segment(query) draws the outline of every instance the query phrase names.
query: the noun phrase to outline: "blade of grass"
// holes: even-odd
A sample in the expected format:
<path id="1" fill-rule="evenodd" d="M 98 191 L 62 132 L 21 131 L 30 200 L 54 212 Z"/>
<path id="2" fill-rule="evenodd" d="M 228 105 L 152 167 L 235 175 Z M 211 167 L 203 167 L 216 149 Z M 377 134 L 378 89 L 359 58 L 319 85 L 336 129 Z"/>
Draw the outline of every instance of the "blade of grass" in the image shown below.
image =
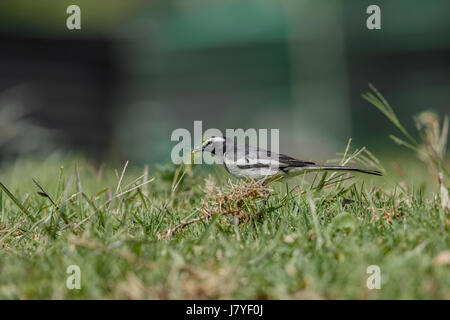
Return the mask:
<path id="1" fill-rule="evenodd" d="M 0 222 L 3 222 L 4 220 L 3 202 L 3 192 L 4 191 L 0 190 L 0 210 L 1 220 Z"/>
<path id="2" fill-rule="evenodd" d="M 418 146 L 417 142 L 409 133 L 403 126 L 398 119 L 395 113 L 387 101 L 375 87 L 371 84 L 369 84 L 370 89 L 376 94 L 369 92 L 362 94 L 362 98 L 368 101 L 378 109 L 410 140 L 410 142 L 416 146 Z"/>
<path id="3" fill-rule="evenodd" d="M 58 199 L 59 199 L 60 193 L 61 191 L 61 187 L 62 179 L 64 171 L 64 167 L 62 165 L 59 170 L 59 173 L 57 183 L 55 194 L 55 198 Z"/>
<path id="4" fill-rule="evenodd" d="M 126 161 L 126 162 L 123 169 L 120 177 L 118 183 L 116 190 L 116 194 L 120 192 L 118 191 L 121 191 L 121 185 L 124 175 L 129 163 L 129 161 Z"/>
<path id="5" fill-rule="evenodd" d="M 31 214 L 19 201 L 7 188 L 4 184 L 0 182 L 0 187 L 3 191 L 17 206 L 32 222 L 35 222 L 37 220 Z"/>

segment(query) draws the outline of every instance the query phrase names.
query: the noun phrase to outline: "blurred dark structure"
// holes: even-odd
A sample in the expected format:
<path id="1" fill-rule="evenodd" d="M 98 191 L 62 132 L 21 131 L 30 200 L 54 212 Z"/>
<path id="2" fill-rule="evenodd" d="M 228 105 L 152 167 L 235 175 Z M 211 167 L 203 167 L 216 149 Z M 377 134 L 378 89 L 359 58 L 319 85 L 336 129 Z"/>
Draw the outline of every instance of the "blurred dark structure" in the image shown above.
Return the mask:
<path id="1" fill-rule="evenodd" d="M 362 144 L 367 143 L 375 144 L 380 137 L 373 133 L 384 132 L 380 127 L 384 127 L 391 132 L 397 132 L 391 124 L 387 122 L 384 116 L 374 108 L 368 110 L 360 107 L 362 103 L 360 96 L 361 92 L 368 91 L 364 83 L 368 79 L 376 79 L 377 87 L 382 93 L 393 105 L 401 120 L 410 131 L 414 133 L 412 117 L 423 111 L 430 109 L 438 113 L 441 117 L 445 114 L 449 114 L 450 106 L 450 47 L 436 50 L 431 52 L 427 51 L 416 51 L 387 52 L 383 54 L 349 55 L 352 62 L 349 66 L 350 92 L 354 130 L 358 134 L 357 141 Z M 384 149 L 381 144 L 379 149 Z M 376 65 L 371 61 L 377 61 Z M 380 126 L 381 122 L 386 124 Z"/>
<path id="2" fill-rule="evenodd" d="M 386 136 L 391 133 L 399 134 L 380 112 L 361 99 L 361 93 L 368 91 L 367 83 L 372 83 L 388 100 L 407 129 L 414 133 L 414 124 L 412 117 L 425 110 L 435 111 L 442 117 L 450 111 L 450 1 L 443 0 L 423 1 L 381 1 L 377 3 L 382 11 L 382 30 L 372 31 L 358 26 L 364 25 L 366 16 L 358 14 L 373 2 L 366 0 L 354 2 L 342 1 L 342 8 L 344 21 L 350 105 L 355 142 L 361 145 L 370 145 L 382 152 L 394 144 Z"/>
<path id="3" fill-rule="evenodd" d="M 117 60 L 113 55 L 114 43 L 104 38 L 68 37 L 52 37 L 21 35 L 12 33 L 8 34 L 4 33 L 0 35 L 1 48 L 0 53 L 0 93 L 16 86 L 22 86 L 22 103 L 27 111 L 26 117 L 31 119 L 38 124 L 51 129 L 55 129 L 62 134 L 58 139 L 69 149 L 73 148 L 87 152 L 100 158 L 110 145 L 113 132 L 113 125 L 112 121 L 116 105 L 114 92 L 118 89 L 119 83 Z"/>
<path id="4" fill-rule="evenodd" d="M 0 91 L 19 85 L 25 87 L 22 99 L 29 118 L 46 127 L 58 130 L 63 148 L 82 150 L 101 158 L 109 150 L 135 162 L 169 161 L 171 146 L 170 135 L 175 128 L 192 129 L 194 120 L 203 120 L 205 128 L 280 128 L 281 150 L 294 150 L 293 155 L 318 161 L 332 157 L 344 148 L 348 138 L 352 137 L 355 146 L 384 151 L 391 145 L 386 135 L 395 131 L 381 113 L 361 98 L 361 93 L 368 91 L 368 82 L 373 83 L 390 102 L 404 124 L 410 128 L 412 115 L 429 108 L 441 114 L 447 112 L 450 104 L 450 2 L 446 0 L 421 1 L 399 0 L 380 0 L 382 30 L 366 29 L 366 9 L 373 1 L 315 1 L 236 1 L 140 1 L 43 0 L 30 8 L 27 0 L 7 1 L 0 4 Z M 79 4 L 82 12 L 82 30 L 73 33 L 65 28 L 66 8 L 70 4 Z"/>

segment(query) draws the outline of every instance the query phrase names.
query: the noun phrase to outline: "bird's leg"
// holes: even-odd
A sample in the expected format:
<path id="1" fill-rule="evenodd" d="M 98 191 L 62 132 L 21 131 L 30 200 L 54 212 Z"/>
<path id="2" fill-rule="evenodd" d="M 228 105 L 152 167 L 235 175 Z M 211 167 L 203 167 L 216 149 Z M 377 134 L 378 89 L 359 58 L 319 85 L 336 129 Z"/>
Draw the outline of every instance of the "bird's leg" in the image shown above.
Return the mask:
<path id="1" fill-rule="evenodd" d="M 263 206 L 259 211 L 257 214 L 257 219 L 260 220 L 262 219 L 262 213 L 266 205 L 268 200 L 271 195 L 271 193 L 272 192 L 268 191 L 266 196 L 263 201 Z"/>
<path id="2" fill-rule="evenodd" d="M 267 189 L 267 196 L 265 197 L 263 202 L 264 206 L 266 205 L 269 198 L 271 194 L 270 189 Z M 262 186 L 265 187 L 266 187 L 269 182 L 266 178 L 265 180 L 262 181 Z"/>
<path id="3" fill-rule="evenodd" d="M 271 195 L 271 193 L 269 190 L 266 197 L 265 197 L 263 202 L 264 206 L 266 205 L 268 200 Z"/>
<path id="4" fill-rule="evenodd" d="M 341 202 L 341 203 L 343 206 L 355 203 L 355 200 L 351 200 L 351 199 L 344 198 Z"/>

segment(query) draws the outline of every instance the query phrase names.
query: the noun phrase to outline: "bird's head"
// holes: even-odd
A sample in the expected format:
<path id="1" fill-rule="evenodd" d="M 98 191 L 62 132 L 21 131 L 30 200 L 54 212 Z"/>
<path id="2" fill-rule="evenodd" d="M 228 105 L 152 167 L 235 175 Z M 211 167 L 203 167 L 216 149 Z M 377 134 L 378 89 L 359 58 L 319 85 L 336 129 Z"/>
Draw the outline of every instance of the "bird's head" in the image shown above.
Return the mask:
<path id="1" fill-rule="evenodd" d="M 223 137 L 213 136 L 204 141 L 201 145 L 197 146 L 192 152 L 194 153 L 201 152 L 209 152 L 213 154 L 219 153 L 223 154 L 225 146 L 226 139 Z"/>

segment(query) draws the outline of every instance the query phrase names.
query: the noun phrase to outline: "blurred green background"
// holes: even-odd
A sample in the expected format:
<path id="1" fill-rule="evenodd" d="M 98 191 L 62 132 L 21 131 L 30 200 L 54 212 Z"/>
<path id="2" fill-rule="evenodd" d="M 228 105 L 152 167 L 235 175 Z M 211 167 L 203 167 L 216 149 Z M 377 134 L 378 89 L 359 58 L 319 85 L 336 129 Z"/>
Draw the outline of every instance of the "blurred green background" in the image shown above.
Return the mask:
<path id="1" fill-rule="evenodd" d="M 351 136 L 355 147 L 366 146 L 379 156 L 389 154 L 394 146 L 387 136 L 396 130 L 380 112 L 359 96 L 368 90 L 368 83 L 373 83 L 389 101 L 407 128 L 413 128 L 412 116 L 428 108 L 443 116 L 450 108 L 450 2 L 446 0 L 418 1 L 405 0 L 387 1 L 319 1 L 315 0 L 277 1 L 194 0 L 188 1 L 146 1 L 138 0 L 90 1 L 40 0 L 2 0 L 0 5 L 0 157 L 4 159 L 25 154 L 47 153 L 57 150 L 64 152 L 85 152 L 103 161 L 112 157 L 131 160 L 136 164 L 170 161 L 170 152 L 175 143 L 170 141 L 171 132 L 179 127 L 193 130 L 193 120 L 202 120 L 204 131 L 208 128 L 275 128 L 280 129 L 280 151 L 308 160 L 324 161 L 342 150 Z M 66 7 L 75 3 L 81 7 L 81 30 L 71 31 L 66 28 Z M 381 8 L 381 30 L 368 30 L 366 8 L 375 3 Z"/>

